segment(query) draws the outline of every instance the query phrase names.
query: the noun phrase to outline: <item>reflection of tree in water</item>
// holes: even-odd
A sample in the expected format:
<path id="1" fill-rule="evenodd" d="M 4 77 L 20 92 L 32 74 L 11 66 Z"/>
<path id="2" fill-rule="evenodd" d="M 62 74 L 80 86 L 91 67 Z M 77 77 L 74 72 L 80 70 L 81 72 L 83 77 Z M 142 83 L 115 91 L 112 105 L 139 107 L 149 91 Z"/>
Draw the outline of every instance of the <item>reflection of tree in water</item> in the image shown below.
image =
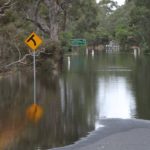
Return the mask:
<path id="1" fill-rule="evenodd" d="M 24 114 L 25 109 L 27 104 L 29 103 L 27 99 L 29 99 L 29 95 L 25 95 L 25 91 L 31 90 L 29 88 L 22 91 L 23 84 L 25 84 L 24 81 L 21 82 L 19 73 L 17 77 L 13 76 L 0 80 L 0 96 L 1 94 L 0 101 L 0 124 L 1 122 L 0 129 L 0 149 L 5 149 L 11 145 L 9 144 L 13 144 L 13 141 L 16 141 L 16 139 L 25 126 L 26 122 Z"/>
<path id="2" fill-rule="evenodd" d="M 137 102 L 137 117 L 143 119 L 150 119 L 150 108 L 149 110 L 150 102 L 150 91 L 149 93 L 150 87 L 150 61 L 149 57 L 141 57 L 137 59 L 136 67 L 134 72 L 133 75 L 133 87 L 134 89 Z"/>
<path id="3" fill-rule="evenodd" d="M 95 98 L 93 97 L 94 93 L 94 76 L 90 73 L 84 73 L 84 72 L 79 75 L 74 74 L 69 74 L 65 75 L 60 78 L 55 78 L 51 79 L 50 77 L 42 75 L 38 76 L 37 87 L 37 98 L 38 102 L 44 109 L 44 116 L 40 122 L 35 125 L 28 122 L 25 118 L 24 114 L 26 109 L 29 105 L 33 103 L 33 95 L 32 74 L 20 73 L 14 76 L 0 80 L 0 95 L 1 93 L 0 102 L 0 132 L 0 139 L 5 138 L 5 143 L 5 149 L 13 150 L 19 149 L 24 150 L 33 149 L 38 146 L 47 148 L 59 146 L 63 146 L 72 143 L 85 135 L 94 128 L 94 117 L 95 106 L 94 102 Z M 2 135 L 8 132 L 13 135 L 9 138 Z M 4 145 L 1 141 L 0 146 Z"/>
<path id="4" fill-rule="evenodd" d="M 79 74 L 81 75 L 73 74 L 71 73 L 66 76 L 63 81 L 64 90 L 65 96 L 64 94 L 65 103 L 63 106 L 63 110 L 66 121 L 68 117 L 69 118 L 70 118 L 71 127 L 68 123 L 68 128 L 72 127 L 72 129 L 76 130 L 75 133 L 81 135 L 79 136 L 84 136 L 88 131 L 93 129 L 94 128 L 95 116 L 94 114 L 96 110 L 95 109 L 95 100 L 94 95 L 95 97 L 94 91 L 95 93 L 94 86 L 93 88 L 94 81 L 91 75 L 88 75 L 91 73 L 85 73 L 83 72 Z"/>
<path id="5" fill-rule="evenodd" d="M 43 107 L 44 111 L 44 115 L 42 119 L 37 125 L 29 123 L 25 118 L 24 115 L 26 108 L 33 103 L 33 81 L 32 72 L 28 73 L 19 73 L 11 77 L 0 80 L 0 95 L 1 93 L 0 102 L 0 140 L 5 138 L 5 144 L 7 141 L 7 148 L 11 150 L 19 149 L 24 150 L 33 149 L 38 146 L 41 147 L 48 148 L 70 144 L 77 140 L 81 137 L 86 136 L 89 131 L 93 130 L 95 126 L 96 114 L 97 113 L 96 106 L 96 95 L 97 91 L 96 89 L 97 85 L 102 83 L 97 83 L 98 79 L 102 77 L 108 77 L 113 75 L 118 76 L 129 77 L 131 73 L 127 72 L 122 72 L 114 71 L 119 69 L 124 68 L 130 69 L 134 64 L 132 56 L 116 55 L 109 55 L 101 54 L 98 57 L 94 56 L 94 60 L 92 57 L 88 57 L 84 58 L 79 56 L 71 58 L 71 66 L 69 71 L 67 71 L 67 66 L 60 77 L 49 77 L 48 73 L 42 72 L 41 75 L 39 71 L 37 74 L 37 99 L 38 103 Z M 140 85 L 144 90 L 139 90 L 147 96 L 149 83 L 148 75 L 144 76 L 144 72 L 142 69 L 143 63 L 142 66 L 137 65 L 137 71 L 142 73 L 134 74 L 134 84 L 136 89 L 136 96 L 141 97 L 138 101 L 138 104 L 142 102 L 143 97 L 146 99 L 143 102 L 148 102 L 148 98 L 139 93 L 138 89 Z M 113 69 L 113 73 L 107 72 L 103 72 L 104 69 Z M 4 134 L 7 135 L 6 133 L 11 133 L 12 137 L 3 136 Z M 142 104 L 146 107 L 146 113 L 148 113 L 148 109 L 146 105 Z M 146 91 L 144 88 L 146 83 Z M 146 64 L 145 70 L 148 66 Z M 143 80 L 146 79 L 147 83 Z M 138 107 L 139 112 L 141 111 Z M 141 77 L 138 76 L 141 74 Z"/>

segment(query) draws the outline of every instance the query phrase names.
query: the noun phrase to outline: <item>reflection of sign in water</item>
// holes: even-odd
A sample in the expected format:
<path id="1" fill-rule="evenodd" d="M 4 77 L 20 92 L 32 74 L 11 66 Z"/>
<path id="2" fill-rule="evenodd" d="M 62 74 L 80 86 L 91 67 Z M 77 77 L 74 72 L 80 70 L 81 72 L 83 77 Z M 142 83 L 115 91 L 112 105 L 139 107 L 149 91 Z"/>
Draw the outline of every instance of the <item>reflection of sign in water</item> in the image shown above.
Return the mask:
<path id="1" fill-rule="evenodd" d="M 40 121 L 40 119 L 41 119 L 43 115 L 43 111 L 42 107 L 36 104 L 32 104 L 32 105 L 28 107 L 26 111 L 26 115 L 27 119 L 35 123 L 38 123 L 36 122 Z"/>
<path id="2" fill-rule="evenodd" d="M 30 33 L 32 34 L 25 40 L 25 42 L 34 52 L 42 43 L 42 40 L 38 35 L 33 32 L 34 33 Z"/>
<path id="3" fill-rule="evenodd" d="M 86 39 L 72 39 L 71 41 L 71 45 L 74 46 L 86 46 L 87 42 L 86 43 Z"/>

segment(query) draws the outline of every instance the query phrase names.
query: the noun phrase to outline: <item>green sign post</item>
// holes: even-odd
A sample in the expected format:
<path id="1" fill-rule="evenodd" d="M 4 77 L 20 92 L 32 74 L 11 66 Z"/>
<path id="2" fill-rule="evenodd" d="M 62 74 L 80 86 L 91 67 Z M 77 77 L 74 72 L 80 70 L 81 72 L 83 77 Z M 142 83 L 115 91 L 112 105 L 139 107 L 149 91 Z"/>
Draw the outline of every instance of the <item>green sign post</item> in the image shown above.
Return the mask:
<path id="1" fill-rule="evenodd" d="M 87 43 L 86 39 L 72 39 L 71 41 L 71 45 L 74 46 L 86 46 L 87 44 Z"/>

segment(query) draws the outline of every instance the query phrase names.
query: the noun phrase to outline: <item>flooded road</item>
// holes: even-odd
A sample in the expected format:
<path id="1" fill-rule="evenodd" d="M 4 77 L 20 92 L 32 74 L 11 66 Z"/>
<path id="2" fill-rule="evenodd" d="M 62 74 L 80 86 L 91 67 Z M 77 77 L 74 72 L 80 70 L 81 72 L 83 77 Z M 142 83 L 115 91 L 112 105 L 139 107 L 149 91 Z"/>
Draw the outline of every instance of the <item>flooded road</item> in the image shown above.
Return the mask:
<path id="1" fill-rule="evenodd" d="M 104 118 L 121 118 L 125 119 L 134 118 L 145 119 L 150 120 L 150 112 L 149 108 L 150 104 L 150 91 L 149 93 L 150 85 L 150 56 L 141 56 L 136 58 L 131 54 L 109 54 L 101 53 L 94 56 L 89 55 L 89 56 L 78 55 L 74 56 L 66 56 L 64 59 L 64 64 L 62 72 L 59 77 L 52 77 L 47 73 L 42 71 L 37 73 L 37 103 L 43 108 L 44 114 L 41 120 L 37 123 L 30 122 L 26 117 L 25 113 L 27 108 L 33 103 L 33 81 L 32 72 L 20 72 L 7 78 L 0 79 L 0 150 L 44 150 L 55 147 L 61 147 L 73 143 L 81 138 L 86 136 L 89 132 L 101 127 L 100 120 Z"/>

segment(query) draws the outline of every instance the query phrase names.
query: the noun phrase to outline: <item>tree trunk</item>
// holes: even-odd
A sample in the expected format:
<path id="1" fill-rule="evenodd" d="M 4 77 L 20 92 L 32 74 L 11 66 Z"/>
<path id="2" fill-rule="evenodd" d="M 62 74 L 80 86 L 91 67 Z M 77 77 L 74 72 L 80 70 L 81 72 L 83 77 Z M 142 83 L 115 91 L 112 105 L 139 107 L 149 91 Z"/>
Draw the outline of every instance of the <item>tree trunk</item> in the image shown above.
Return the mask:
<path id="1" fill-rule="evenodd" d="M 67 17 L 67 12 L 68 11 L 64 10 L 64 14 L 63 25 L 63 31 L 67 30 L 66 29 Z"/>
<path id="2" fill-rule="evenodd" d="M 49 9 L 49 29 L 50 39 L 53 41 L 58 41 L 59 24 L 58 17 L 59 12 L 60 8 L 58 4 L 57 4 L 55 0 L 45 0 L 46 3 Z"/>

